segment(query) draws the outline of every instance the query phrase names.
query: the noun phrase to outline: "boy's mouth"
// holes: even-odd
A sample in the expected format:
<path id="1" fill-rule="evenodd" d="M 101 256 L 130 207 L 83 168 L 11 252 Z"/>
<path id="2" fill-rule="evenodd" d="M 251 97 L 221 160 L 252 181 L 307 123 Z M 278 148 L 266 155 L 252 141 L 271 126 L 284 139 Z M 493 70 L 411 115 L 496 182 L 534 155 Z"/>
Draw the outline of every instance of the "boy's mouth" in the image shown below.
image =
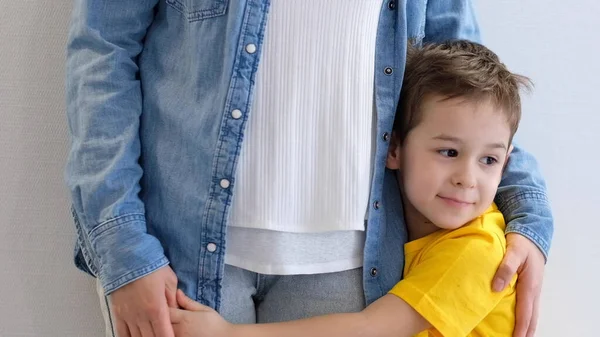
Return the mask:
<path id="1" fill-rule="evenodd" d="M 469 206 L 474 204 L 474 202 L 470 202 L 462 199 L 451 197 L 444 197 L 446 196 L 437 195 L 441 200 L 452 206 L 458 207 L 462 207 Z"/>

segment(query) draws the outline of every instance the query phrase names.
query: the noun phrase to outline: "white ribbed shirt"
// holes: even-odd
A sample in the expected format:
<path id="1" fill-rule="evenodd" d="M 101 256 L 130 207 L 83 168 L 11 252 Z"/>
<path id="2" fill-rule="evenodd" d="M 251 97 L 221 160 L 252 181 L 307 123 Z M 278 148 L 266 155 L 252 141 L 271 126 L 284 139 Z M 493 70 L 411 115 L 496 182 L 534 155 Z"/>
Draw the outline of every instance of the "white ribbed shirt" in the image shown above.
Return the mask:
<path id="1" fill-rule="evenodd" d="M 374 67 L 376 31 L 382 0 L 272 0 L 262 50 L 261 61 L 257 72 L 254 99 L 239 160 L 228 228 L 226 263 L 264 274 L 297 274 L 341 271 L 361 266 L 364 241 L 364 222 L 368 204 L 371 176 L 375 114 L 374 107 Z"/>

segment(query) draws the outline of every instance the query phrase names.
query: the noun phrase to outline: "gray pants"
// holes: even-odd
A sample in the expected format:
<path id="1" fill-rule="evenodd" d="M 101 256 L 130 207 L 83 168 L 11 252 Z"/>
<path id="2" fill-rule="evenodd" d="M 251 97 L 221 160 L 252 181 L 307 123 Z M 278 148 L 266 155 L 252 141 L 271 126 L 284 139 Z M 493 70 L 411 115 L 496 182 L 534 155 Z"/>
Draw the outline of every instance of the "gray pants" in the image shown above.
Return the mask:
<path id="1" fill-rule="evenodd" d="M 332 313 L 355 312 L 362 310 L 365 305 L 362 283 L 362 268 L 339 272 L 309 275 L 288 275 L 284 276 L 259 274 L 235 267 L 226 265 L 223 281 L 222 298 L 220 313 L 229 321 L 233 323 L 263 323 L 285 321 Z M 98 281 L 97 287 L 102 313 L 104 318 L 107 337 L 116 337 L 116 328 L 113 324 L 111 314 L 108 309 L 109 303 Z"/>
<path id="2" fill-rule="evenodd" d="M 339 272 L 309 275 L 294 275 L 284 276 L 259 274 L 235 267 L 226 265 L 223 283 L 221 308 L 220 313 L 229 321 L 233 323 L 263 323 L 293 320 L 331 313 L 354 312 L 361 311 L 365 307 L 364 293 L 362 285 L 362 268 Z"/>

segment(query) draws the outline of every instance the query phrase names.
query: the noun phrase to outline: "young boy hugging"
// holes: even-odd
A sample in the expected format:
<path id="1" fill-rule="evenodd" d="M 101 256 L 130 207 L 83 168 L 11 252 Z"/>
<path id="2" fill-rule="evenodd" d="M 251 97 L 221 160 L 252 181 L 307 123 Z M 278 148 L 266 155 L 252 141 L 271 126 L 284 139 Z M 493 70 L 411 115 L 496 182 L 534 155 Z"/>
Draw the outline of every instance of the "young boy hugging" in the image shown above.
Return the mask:
<path id="1" fill-rule="evenodd" d="M 515 278 L 503 292 L 492 292 L 491 281 L 505 253 L 505 223 L 502 215 L 493 202 L 503 171 L 512 149 L 511 143 L 521 117 L 519 87 L 530 85 L 527 78 L 511 73 L 492 51 L 481 45 L 466 41 L 453 41 L 409 49 L 403 85 L 386 166 L 396 171 L 397 181 L 402 197 L 402 205 L 410 240 L 405 246 L 405 275 L 390 292 L 360 312 L 336 314 L 282 323 L 247 325 L 234 325 L 227 322 L 214 311 L 191 300 L 179 291 L 177 297 L 179 304 L 184 310 L 172 309 L 171 320 L 178 337 L 282 337 L 417 336 L 442 336 L 453 337 L 476 336 L 512 336 L 515 318 Z"/>

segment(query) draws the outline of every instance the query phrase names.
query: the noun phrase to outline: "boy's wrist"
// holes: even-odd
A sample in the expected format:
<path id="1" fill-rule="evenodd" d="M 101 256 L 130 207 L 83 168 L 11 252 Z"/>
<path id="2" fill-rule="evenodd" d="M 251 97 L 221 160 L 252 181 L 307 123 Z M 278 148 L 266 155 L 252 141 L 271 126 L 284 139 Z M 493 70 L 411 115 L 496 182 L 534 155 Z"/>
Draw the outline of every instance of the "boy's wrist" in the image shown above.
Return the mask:
<path id="1" fill-rule="evenodd" d="M 230 337 L 243 337 L 245 336 L 250 337 L 247 324 L 236 324 L 230 323 L 228 322 L 227 324 L 225 336 Z"/>

